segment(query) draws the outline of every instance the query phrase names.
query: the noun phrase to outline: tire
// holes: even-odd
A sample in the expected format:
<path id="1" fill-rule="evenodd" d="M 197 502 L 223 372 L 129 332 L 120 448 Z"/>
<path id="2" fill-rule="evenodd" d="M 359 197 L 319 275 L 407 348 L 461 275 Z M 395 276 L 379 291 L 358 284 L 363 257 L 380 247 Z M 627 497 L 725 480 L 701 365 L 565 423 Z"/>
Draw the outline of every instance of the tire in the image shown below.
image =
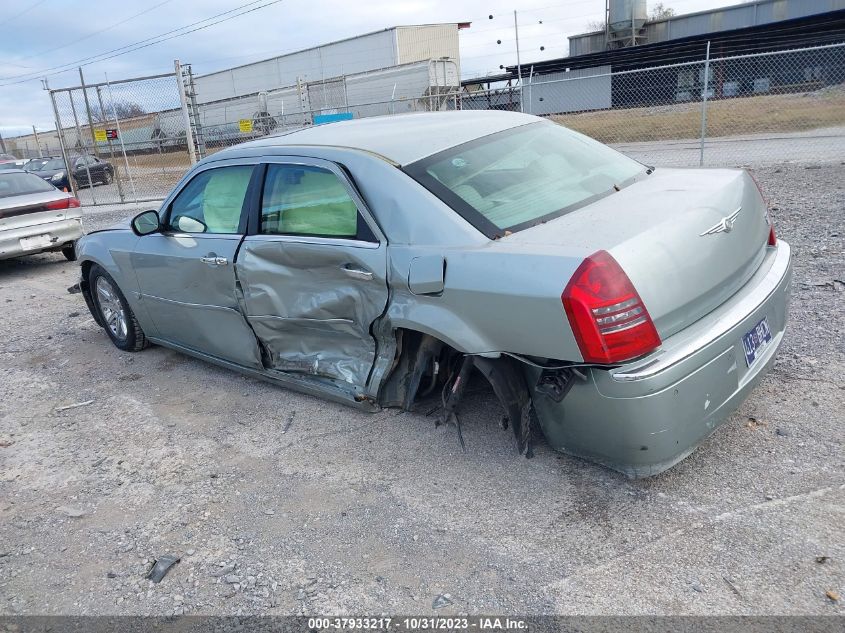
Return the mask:
<path id="1" fill-rule="evenodd" d="M 61 251 L 65 258 L 69 261 L 76 261 L 75 243 L 71 243 L 62 247 Z"/>
<path id="2" fill-rule="evenodd" d="M 104 174 L 103 181 L 102 181 L 104 185 L 110 185 L 113 179 L 112 173 L 109 171 L 105 171 Z"/>
<path id="3" fill-rule="evenodd" d="M 99 265 L 94 265 L 89 273 L 88 280 L 93 305 L 98 312 L 106 333 L 118 349 L 131 352 L 140 351 L 149 345 L 144 333 L 123 294 L 111 276 Z"/>

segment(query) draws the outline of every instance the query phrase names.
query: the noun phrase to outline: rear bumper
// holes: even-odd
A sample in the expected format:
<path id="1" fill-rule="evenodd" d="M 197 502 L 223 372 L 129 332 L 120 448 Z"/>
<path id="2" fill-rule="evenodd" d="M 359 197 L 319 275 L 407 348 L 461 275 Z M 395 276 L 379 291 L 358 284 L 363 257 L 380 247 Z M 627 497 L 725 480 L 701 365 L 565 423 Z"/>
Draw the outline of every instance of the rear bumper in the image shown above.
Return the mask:
<path id="1" fill-rule="evenodd" d="M 586 372 L 586 380 L 578 380 L 560 404 L 541 393 L 533 394 L 538 420 L 549 442 L 555 449 L 597 462 L 635 478 L 658 474 L 684 459 L 738 407 L 771 366 L 784 335 L 791 279 L 791 254 L 789 244 L 781 241 L 768 254 L 754 277 L 732 298 L 711 314 L 664 341 L 660 349 L 650 356 L 611 370 L 591 369 Z M 763 318 L 767 319 L 773 339 L 749 368 L 746 363 L 742 337 Z M 529 371 L 530 384 L 535 384 L 539 372 L 532 367 Z"/>
<path id="2" fill-rule="evenodd" d="M 22 255 L 57 249 L 82 237 L 83 233 L 81 218 L 70 218 L 53 222 L 43 223 L 0 231 L 0 259 L 5 259 Z M 37 237 L 38 236 L 47 236 L 48 246 L 27 246 L 21 243 L 22 239 Z"/>

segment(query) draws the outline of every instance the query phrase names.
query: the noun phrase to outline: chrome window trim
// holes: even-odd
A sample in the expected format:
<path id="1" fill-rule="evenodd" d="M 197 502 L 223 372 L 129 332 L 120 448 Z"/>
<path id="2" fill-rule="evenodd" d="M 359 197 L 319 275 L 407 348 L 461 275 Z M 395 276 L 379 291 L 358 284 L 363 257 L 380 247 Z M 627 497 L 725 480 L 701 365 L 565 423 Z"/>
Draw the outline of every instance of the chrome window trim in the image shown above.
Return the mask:
<path id="1" fill-rule="evenodd" d="M 658 351 L 654 358 L 648 359 L 642 364 L 631 367 L 622 367 L 610 371 L 611 376 L 615 381 L 630 382 L 651 378 L 688 358 L 730 332 L 765 303 L 780 286 L 790 267 L 791 251 L 789 244 L 779 240 L 774 261 L 765 276 L 754 289 L 718 317 L 714 323 L 675 348 L 667 351 Z"/>
<path id="2" fill-rule="evenodd" d="M 335 246 L 370 249 L 377 250 L 381 246 L 380 242 L 372 242 L 348 238 L 333 238 L 310 236 L 302 236 L 283 234 L 272 235 L 268 234 L 253 234 L 246 236 L 245 241 L 250 242 L 265 242 L 263 241 L 309 244 Z"/>
<path id="3" fill-rule="evenodd" d="M 171 238 L 209 239 L 225 239 L 239 241 L 245 236 L 241 233 L 194 233 L 174 232 L 162 231 L 156 234 Z M 149 235 L 157 235 L 153 233 Z"/>

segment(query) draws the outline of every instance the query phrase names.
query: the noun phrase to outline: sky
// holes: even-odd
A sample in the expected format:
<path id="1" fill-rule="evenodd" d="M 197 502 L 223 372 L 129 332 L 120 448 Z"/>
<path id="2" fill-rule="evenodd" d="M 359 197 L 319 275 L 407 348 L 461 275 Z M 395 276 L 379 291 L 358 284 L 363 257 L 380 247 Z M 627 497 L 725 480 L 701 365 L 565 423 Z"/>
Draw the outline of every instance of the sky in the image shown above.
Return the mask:
<path id="1" fill-rule="evenodd" d="M 512 11 L 518 11 L 521 60 L 523 64 L 568 55 L 568 36 L 585 32 L 589 23 L 603 20 L 604 0 L 395 0 L 391 1 L 285 0 L 180 37 L 83 66 L 88 83 L 134 77 L 173 71 L 173 59 L 192 64 L 195 74 L 202 74 L 397 25 L 445 22 L 472 22 L 472 26 L 460 33 L 461 68 L 464 78 L 499 72 L 499 66 L 517 63 Z M 6 138 L 30 132 L 34 124 L 38 130 L 54 129 L 52 106 L 40 78 L 45 77 L 53 88 L 79 85 L 78 64 L 83 60 L 145 40 L 244 5 L 249 0 L 139 0 L 120 2 L 113 0 L 0 0 L 0 133 Z M 663 0 L 663 4 L 680 14 L 736 4 L 741 0 Z M 260 0 L 254 8 L 271 0 Z M 648 0 L 649 9 L 658 3 Z"/>

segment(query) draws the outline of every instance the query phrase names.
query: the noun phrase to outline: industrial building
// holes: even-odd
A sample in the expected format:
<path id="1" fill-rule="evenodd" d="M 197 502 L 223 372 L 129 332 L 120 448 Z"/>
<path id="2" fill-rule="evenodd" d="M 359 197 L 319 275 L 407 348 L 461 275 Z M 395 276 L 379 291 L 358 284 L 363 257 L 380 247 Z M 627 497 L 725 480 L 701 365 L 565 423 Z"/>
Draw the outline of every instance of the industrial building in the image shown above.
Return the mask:
<path id="1" fill-rule="evenodd" d="M 509 66 L 504 73 L 492 77 L 463 80 L 464 106 L 520 109 L 520 96 L 523 110 L 539 115 L 700 100 L 705 92 L 709 98 L 725 98 L 781 92 L 811 90 L 845 81 L 845 47 L 795 53 L 787 65 L 778 56 L 760 57 L 751 62 L 733 57 L 845 43 L 845 0 L 762 0 L 651 21 L 647 19 L 647 0 L 607 0 L 606 30 L 570 36 L 570 57 L 522 63 L 521 67 Z M 711 60 L 726 59 L 714 66 L 705 89 L 703 65 L 708 49 Z M 508 82 L 511 87 L 491 94 L 478 91 Z M 523 90 L 512 89 L 521 74 Z M 635 76 L 625 73 L 654 69 Z"/>
<path id="2" fill-rule="evenodd" d="M 460 75 L 459 30 L 468 27 L 469 23 L 436 24 L 397 26 L 194 78 L 194 85 L 206 144 L 225 143 L 228 137 L 237 131 L 233 126 L 241 119 L 252 118 L 264 133 L 279 127 L 310 124 L 317 114 L 349 113 L 355 118 L 419 110 L 436 110 L 446 106 L 440 95 L 455 94 L 459 87 Z"/>
<path id="3" fill-rule="evenodd" d="M 397 26 L 232 68 L 194 77 L 192 86 L 199 122 L 196 132 L 206 147 L 213 148 L 249 139 L 239 128 L 239 122 L 246 119 L 254 121 L 254 135 L 265 134 L 284 127 L 309 125 L 320 115 L 345 113 L 355 118 L 420 110 L 436 110 L 448 107 L 446 95 L 456 95 L 460 82 L 459 30 L 470 26 L 468 22 Z M 185 145 L 184 118 L 181 110 L 176 108 L 147 114 L 122 121 L 122 139 L 129 153 L 166 150 Z M 71 148 L 80 148 L 90 140 L 90 132 L 84 118 L 80 123 L 81 140 L 74 126 L 64 125 L 65 143 Z M 18 153 L 35 156 L 38 148 L 33 134 L 6 140 L 9 147 Z M 39 133 L 40 146 L 54 152 L 60 147 L 56 131 Z"/>

